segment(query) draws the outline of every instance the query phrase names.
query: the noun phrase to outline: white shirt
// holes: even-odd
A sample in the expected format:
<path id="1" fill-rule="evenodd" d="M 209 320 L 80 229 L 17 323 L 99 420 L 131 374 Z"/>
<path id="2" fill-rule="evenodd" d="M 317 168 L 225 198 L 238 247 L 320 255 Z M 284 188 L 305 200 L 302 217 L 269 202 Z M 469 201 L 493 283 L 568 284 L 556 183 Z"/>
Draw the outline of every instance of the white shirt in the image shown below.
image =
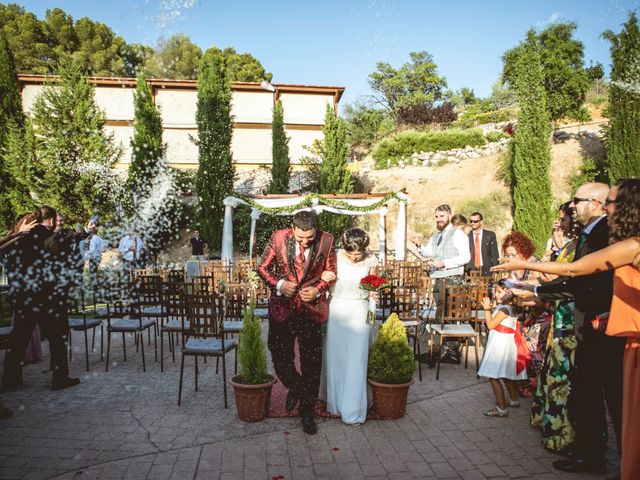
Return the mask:
<path id="1" fill-rule="evenodd" d="M 121 239 L 118 249 L 121 254 L 126 261 L 133 261 L 135 257 L 135 259 L 139 259 L 144 245 L 143 241 L 138 236 L 132 237 L 127 235 Z"/>
<path id="2" fill-rule="evenodd" d="M 426 247 L 420 246 L 418 248 L 419 253 L 424 256 L 431 257 L 433 256 L 433 249 L 441 235 L 443 236 L 447 234 L 449 230 L 453 228 L 455 230 L 452 236 L 452 240 L 459 255 L 445 259 L 442 259 L 445 269 L 455 268 L 466 265 L 470 260 L 469 238 L 465 233 L 449 224 L 444 230 L 433 235 L 430 239 Z"/>
<path id="3" fill-rule="evenodd" d="M 89 250 L 85 253 L 85 258 L 100 261 L 102 256 L 103 248 L 103 240 L 98 235 L 94 235 L 90 240 L 89 245 Z"/>

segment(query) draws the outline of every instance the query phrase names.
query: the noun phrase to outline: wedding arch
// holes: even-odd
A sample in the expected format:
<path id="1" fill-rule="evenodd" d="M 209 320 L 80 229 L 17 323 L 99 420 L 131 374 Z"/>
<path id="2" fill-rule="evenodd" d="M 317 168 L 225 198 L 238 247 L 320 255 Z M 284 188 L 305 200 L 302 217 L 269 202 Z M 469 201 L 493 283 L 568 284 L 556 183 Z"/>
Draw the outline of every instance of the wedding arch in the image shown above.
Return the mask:
<path id="1" fill-rule="evenodd" d="M 351 194 L 321 194 L 311 193 L 306 195 L 292 194 L 246 195 L 236 193 L 224 199 L 225 210 L 221 251 L 221 257 L 229 262 L 233 261 L 233 211 L 238 205 L 243 204 L 251 207 L 251 226 L 250 231 L 249 254 L 253 257 L 256 223 L 261 214 L 288 216 L 302 210 L 314 211 L 315 213 L 328 212 L 347 215 L 379 215 L 379 255 L 382 262 L 386 260 L 386 218 L 388 211 L 388 205 L 395 202 L 399 204 L 395 234 L 395 259 L 404 261 L 406 252 L 406 205 L 409 197 L 404 190 L 393 193 Z"/>

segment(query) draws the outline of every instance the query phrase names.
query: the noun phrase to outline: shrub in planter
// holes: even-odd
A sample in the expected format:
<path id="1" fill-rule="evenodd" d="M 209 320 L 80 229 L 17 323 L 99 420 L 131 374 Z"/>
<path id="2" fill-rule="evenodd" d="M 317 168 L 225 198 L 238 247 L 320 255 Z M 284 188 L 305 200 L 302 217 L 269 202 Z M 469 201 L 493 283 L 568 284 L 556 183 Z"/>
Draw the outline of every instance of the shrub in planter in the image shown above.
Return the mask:
<path id="1" fill-rule="evenodd" d="M 409 386 L 413 383 L 412 376 L 416 368 L 413 352 L 408 343 L 405 327 L 396 314 L 391 314 L 380 329 L 376 340 L 369 352 L 368 367 L 368 374 L 369 382 L 372 386 L 374 408 L 383 419 L 399 418 L 404 415 L 408 390 Z"/>
<path id="2" fill-rule="evenodd" d="M 261 336 L 260 321 L 254 316 L 255 306 L 255 299 L 252 299 L 243 312 L 243 326 L 239 336 L 239 343 L 238 352 L 240 368 L 240 374 L 233 377 L 230 382 L 234 388 L 238 415 L 241 420 L 252 422 L 263 420 L 268 412 L 272 386 L 275 382 L 275 378 L 267 372 L 266 348 Z"/>

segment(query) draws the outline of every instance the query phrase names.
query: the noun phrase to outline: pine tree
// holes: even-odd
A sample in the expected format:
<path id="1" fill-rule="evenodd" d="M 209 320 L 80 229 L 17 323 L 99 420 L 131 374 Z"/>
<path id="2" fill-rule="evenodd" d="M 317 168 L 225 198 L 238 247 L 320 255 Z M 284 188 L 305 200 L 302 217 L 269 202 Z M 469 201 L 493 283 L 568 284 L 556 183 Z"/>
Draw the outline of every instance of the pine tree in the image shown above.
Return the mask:
<path id="1" fill-rule="evenodd" d="M 165 146 L 162 142 L 162 121 L 161 116 L 153 100 L 151 89 L 143 74 L 140 74 L 137 79 L 136 91 L 134 95 L 134 108 L 135 114 L 133 126 L 134 132 L 131 142 L 132 156 L 128 171 L 128 189 L 132 197 L 132 205 L 136 205 L 134 199 L 141 199 L 147 195 L 151 186 L 150 179 L 154 178 L 163 166 L 162 161 L 165 151 Z"/>
<path id="2" fill-rule="evenodd" d="M 233 191 L 234 168 L 232 161 L 231 144 L 232 134 L 231 99 L 231 85 L 222 57 L 204 54 L 199 66 L 198 81 L 198 97 L 196 118 L 198 129 L 199 166 L 196 176 L 196 188 L 199 200 L 196 213 L 201 234 L 212 250 L 216 251 L 220 250 L 224 212 L 223 199 Z"/>
<path id="3" fill-rule="evenodd" d="M 13 58 L 3 34 L 0 31 L 0 231 L 9 230 L 13 225 L 16 216 L 22 211 L 16 211 L 16 202 L 10 198 L 20 192 L 16 190 L 18 186 L 12 170 L 12 166 L 5 157 L 9 134 L 14 129 L 22 130 L 24 125 L 24 117 L 20 93 L 20 89 L 17 77 Z"/>
<path id="4" fill-rule="evenodd" d="M 74 63 L 66 61 L 60 65 L 60 83 L 45 88 L 34 102 L 32 123 L 35 136 L 35 153 L 42 172 L 42 178 L 26 179 L 33 187 L 39 201 L 50 205 L 65 214 L 69 222 L 84 221 L 97 211 L 103 216 L 113 212 L 115 202 L 119 200 L 114 192 L 112 168 L 119 158 L 121 150 L 112 144 L 112 136 L 104 133 L 105 117 L 95 102 L 93 87 Z"/>
<path id="5" fill-rule="evenodd" d="M 282 102 L 278 100 L 273 110 L 272 131 L 272 178 L 268 190 L 269 193 L 288 193 L 290 176 L 290 164 L 288 143 L 289 139 L 285 133 Z"/>
<path id="6" fill-rule="evenodd" d="M 608 109 L 609 123 L 607 131 L 607 171 L 611 184 L 622 178 L 640 178 L 640 32 L 636 12 L 630 12 L 628 19 L 619 35 L 607 30 L 603 35 L 611 44 L 612 68 L 609 89 L 609 104 Z"/>
<path id="7" fill-rule="evenodd" d="M 322 161 L 319 167 L 319 176 L 318 181 L 319 193 L 342 194 L 353 192 L 353 180 L 347 165 L 347 161 L 349 154 L 349 148 L 347 142 L 347 131 L 346 122 L 337 116 L 331 106 L 327 105 L 323 129 L 324 136 L 321 149 Z M 320 217 L 320 224 L 321 228 L 337 236 L 341 235 L 348 227 L 351 219 L 347 216 L 329 213 L 323 213 Z"/>
<path id="8" fill-rule="evenodd" d="M 519 105 L 518 126 L 514 139 L 515 145 L 515 154 L 513 163 L 514 185 L 513 189 L 514 211 L 514 229 L 530 237 L 536 243 L 538 254 L 543 251 L 551 227 L 552 217 L 552 196 L 550 178 L 550 117 L 547 109 L 541 61 L 536 44 L 534 31 L 530 31 L 516 63 L 516 91 Z"/>

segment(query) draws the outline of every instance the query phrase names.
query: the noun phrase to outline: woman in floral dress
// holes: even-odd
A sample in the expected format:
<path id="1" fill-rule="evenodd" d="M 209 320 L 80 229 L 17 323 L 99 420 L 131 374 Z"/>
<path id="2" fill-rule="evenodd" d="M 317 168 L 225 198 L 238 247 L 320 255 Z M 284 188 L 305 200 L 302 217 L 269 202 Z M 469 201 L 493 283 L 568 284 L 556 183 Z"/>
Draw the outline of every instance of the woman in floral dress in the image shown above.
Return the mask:
<path id="1" fill-rule="evenodd" d="M 531 424 L 541 428 L 543 435 L 543 444 L 546 449 L 567 455 L 571 453 L 576 434 L 571 422 L 567 406 L 569 394 L 571 390 L 571 380 L 577 343 L 574 332 L 573 301 L 557 301 L 553 317 L 553 322 L 547 343 L 547 349 L 532 406 L 531 417 Z M 560 207 L 559 218 L 554 224 L 554 230 L 559 230 L 565 240 L 556 259 L 557 262 L 572 262 L 579 237 L 578 225 L 572 222 L 572 211 L 567 202 Z"/>

